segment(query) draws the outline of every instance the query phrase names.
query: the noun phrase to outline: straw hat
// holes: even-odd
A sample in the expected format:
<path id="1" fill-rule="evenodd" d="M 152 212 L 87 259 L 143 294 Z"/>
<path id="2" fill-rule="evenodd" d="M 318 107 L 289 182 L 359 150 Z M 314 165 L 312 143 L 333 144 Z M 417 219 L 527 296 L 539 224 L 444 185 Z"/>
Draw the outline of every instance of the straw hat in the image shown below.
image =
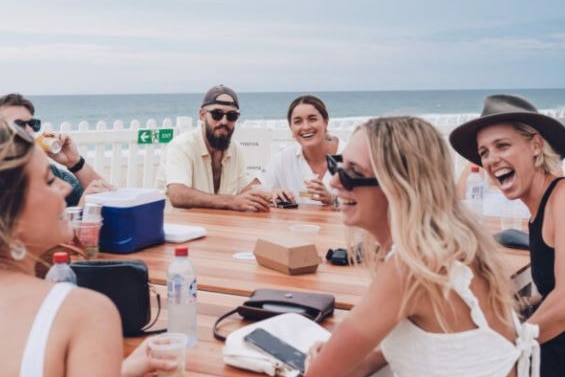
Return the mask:
<path id="1" fill-rule="evenodd" d="M 449 140 L 453 148 L 461 155 L 465 158 L 478 165 L 482 165 L 481 160 L 478 154 L 476 137 L 479 130 L 490 125 L 506 122 L 519 122 L 527 124 L 537 130 L 540 134 L 562 158 L 565 157 L 565 126 L 560 122 L 553 118 L 539 113 L 535 106 L 524 99 L 516 96 L 506 95 L 492 95 L 487 97 L 484 102 L 484 107 L 480 117 L 465 123 L 459 126 L 450 133 Z"/>

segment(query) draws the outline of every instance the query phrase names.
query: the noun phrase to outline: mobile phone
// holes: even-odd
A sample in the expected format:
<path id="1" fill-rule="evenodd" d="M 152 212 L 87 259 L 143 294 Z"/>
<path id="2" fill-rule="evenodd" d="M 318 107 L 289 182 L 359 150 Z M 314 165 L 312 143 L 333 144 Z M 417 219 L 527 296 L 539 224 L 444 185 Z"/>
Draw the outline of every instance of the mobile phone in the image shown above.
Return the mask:
<path id="1" fill-rule="evenodd" d="M 284 201 L 279 198 L 276 201 L 276 207 L 279 208 L 283 208 L 287 209 L 298 208 L 298 204 L 297 203 L 293 203 L 289 201 Z"/>
<path id="2" fill-rule="evenodd" d="M 265 352 L 271 355 L 286 365 L 293 369 L 297 370 L 302 374 L 304 374 L 306 354 L 265 330 L 261 328 L 257 328 L 244 337 L 244 341 Z"/>

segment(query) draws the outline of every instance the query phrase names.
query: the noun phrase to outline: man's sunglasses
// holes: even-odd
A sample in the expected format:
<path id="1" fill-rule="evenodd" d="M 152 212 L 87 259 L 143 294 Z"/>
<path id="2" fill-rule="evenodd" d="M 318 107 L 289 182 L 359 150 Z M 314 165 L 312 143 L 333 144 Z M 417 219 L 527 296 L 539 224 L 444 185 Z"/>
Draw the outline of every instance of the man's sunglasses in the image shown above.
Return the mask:
<path id="1" fill-rule="evenodd" d="M 26 125 L 32 128 L 34 132 L 38 132 L 40 130 L 41 126 L 41 121 L 42 120 L 33 118 L 31 119 L 26 121 L 19 119 L 15 119 L 14 123 L 21 127 L 25 129 Z"/>
<path id="2" fill-rule="evenodd" d="M 344 161 L 342 155 L 326 155 L 327 164 L 329 173 L 333 175 L 337 172 L 338 173 L 341 184 L 345 190 L 350 191 L 355 187 L 362 186 L 378 186 L 379 184 L 376 178 L 372 177 L 369 178 L 365 177 L 353 177 L 345 170 L 339 165 Z"/>
<path id="3" fill-rule="evenodd" d="M 232 122 L 237 121 L 240 115 L 240 113 L 236 111 L 232 111 L 224 112 L 222 110 L 216 109 L 214 110 L 208 110 L 207 112 L 211 114 L 212 118 L 216 121 L 220 121 L 224 116 L 225 115 L 228 121 Z"/>

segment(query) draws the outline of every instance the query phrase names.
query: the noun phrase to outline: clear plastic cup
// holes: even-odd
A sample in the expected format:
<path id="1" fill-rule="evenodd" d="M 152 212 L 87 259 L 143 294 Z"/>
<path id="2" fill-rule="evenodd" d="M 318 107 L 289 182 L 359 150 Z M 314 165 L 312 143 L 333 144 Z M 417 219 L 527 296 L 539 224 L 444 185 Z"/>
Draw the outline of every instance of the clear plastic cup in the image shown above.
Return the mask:
<path id="1" fill-rule="evenodd" d="M 90 222 L 82 221 L 74 221 L 71 223 L 74 233 L 74 244 L 85 251 L 89 258 L 96 258 L 99 253 L 99 243 L 100 231 L 102 224 L 102 220 L 98 221 L 94 221 Z"/>
<path id="2" fill-rule="evenodd" d="M 177 360 L 178 365 L 176 370 L 168 372 L 158 372 L 157 377 L 184 377 L 185 373 L 187 346 L 187 335 L 182 333 L 164 333 L 162 334 L 150 337 L 148 343 L 149 351 L 152 357 L 157 358 L 163 358 L 169 360 Z"/>
<path id="3" fill-rule="evenodd" d="M 312 199 L 312 194 L 308 189 L 306 186 L 306 183 L 304 183 L 304 187 L 299 191 L 299 196 L 302 198 Z M 318 178 L 319 177 L 315 174 L 311 172 L 305 172 L 307 173 L 303 173 L 303 181 L 310 181 Z"/>
<path id="4" fill-rule="evenodd" d="M 310 241 L 314 243 L 316 241 L 320 228 L 318 225 L 297 223 L 295 224 L 291 224 L 288 228 L 291 233 L 296 237 Z"/>

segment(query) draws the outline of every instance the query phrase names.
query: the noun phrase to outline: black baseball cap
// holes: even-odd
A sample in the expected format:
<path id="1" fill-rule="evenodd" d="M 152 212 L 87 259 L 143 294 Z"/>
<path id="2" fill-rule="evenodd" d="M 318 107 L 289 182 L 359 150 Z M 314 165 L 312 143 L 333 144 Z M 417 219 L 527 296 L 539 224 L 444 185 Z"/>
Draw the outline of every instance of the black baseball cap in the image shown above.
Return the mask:
<path id="1" fill-rule="evenodd" d="M 205 95 L 202 103 L 201 108 L 208 105 L 213 104 L 218 104 L 222 105 L 233 106 L 239 109 L 239 103 L 238 98 L 235 92 L 230 88 L 226 86 L 222 85 L 218 85 L 211 88 L 207 91 Z M 232 101 L 218 100 L 217 98 L 223 94 L 228 94 L 232 99 Z"/>

